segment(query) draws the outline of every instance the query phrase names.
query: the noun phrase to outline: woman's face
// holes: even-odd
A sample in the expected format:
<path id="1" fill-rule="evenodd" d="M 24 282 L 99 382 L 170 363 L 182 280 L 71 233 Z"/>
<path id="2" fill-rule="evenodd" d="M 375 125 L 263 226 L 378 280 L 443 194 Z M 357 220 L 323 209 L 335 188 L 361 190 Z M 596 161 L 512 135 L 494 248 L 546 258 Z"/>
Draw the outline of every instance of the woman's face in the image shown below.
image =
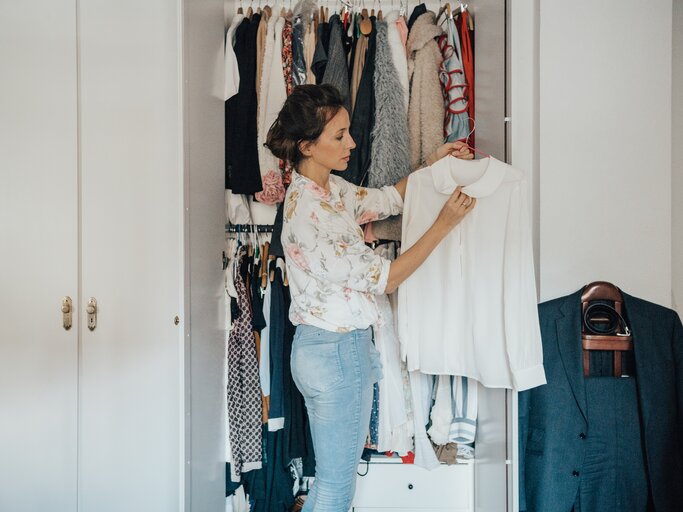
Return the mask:
<path id="1" fill-rule="evenodd" d="M 326 124 L 323 131 L 318 139 L 314 142 L 303 143 L 301 150 L 305 157 L 312 160 L 316 164 L 327 169 L 342 171 L 347 169 L 349 159 L 351 150 L 356 146 L 349 132 L 350 123 L 348 113 L 345 108 L 341 108 Z"/>

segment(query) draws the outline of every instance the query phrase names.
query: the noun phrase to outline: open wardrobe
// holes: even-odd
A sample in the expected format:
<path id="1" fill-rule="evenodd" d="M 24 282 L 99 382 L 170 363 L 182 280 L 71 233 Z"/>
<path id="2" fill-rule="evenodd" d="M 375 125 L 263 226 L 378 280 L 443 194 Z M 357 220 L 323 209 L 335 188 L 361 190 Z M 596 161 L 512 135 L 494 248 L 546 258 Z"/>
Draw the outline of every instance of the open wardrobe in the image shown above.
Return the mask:
<path id="1" fill-rule="evenodd" d="M 342 92 L 355 145 L 345 172 L 335 173 L 356 207 L 359 244 L 381 260 L 393 260 L 418 242 L 458 185 L 478 201 L 474 211 L 392 295 L 378 294 L 352 311 L 360 320 L 376 300 L 371 370 L 382 379 L 373 387 L 373 407 L 350 510 L 357 512 L 606 512 L 600 472 L 588 466 L 601 455 L 597 431 L 607 439 L 613 425 L 598 413 L 606 405 L 649 423 L 623 425 L 623 436 L 657 453 L 665 465 L 613 442 L 611 461 L 628 454 L 632 471 L 621 472 L 639 493 L 629 512 L 673 512 L 670 476 L 679 470 L 683 433 L 666 445 L 652 438 L 681 427 L 683 386 L 678 369 L 683 362 L 676 312 L 683 311 L 683 20 L 682 2 L 609 1 L 588 5 L 516 0 L 426 1 L 374 0 L 0 0 L 0 512 L 297 512 L 315 484 L 315 456 L 305 402 L 292 377 L 294 323 L 318 310 L 293 308 L 291 260 L 305 267 L 307 253 L 280 233 L 292 212 L 282 207 L 286 192 L 302 176 L 263 145 L 284 100 L 301 84 L 332 84 Z M 406 197 L 383 206 L 386 221 L 364 203 L 369 189 L 387 188 L 408 177 Z M 466 141 L 475 159 L 428 158 L 443 142 Z M 644 380 L 581 381 L 581 363 L 602 375 L 635 376 Z M 626 352 L 622 366 L 602 354 L 582 354 L 595 346 Z M 590 282 L 611 283 L 608 295 L 590 294 L 582 288 Z M 582 320 L 616 343 L 591 339 Z M 639 340 L 652 338 L 656 349 L 644 357 Z M 313 221 L 336 207 L 323 202 Z M 642 334 L 659 317 L 669 323 Z M 606 313 L 615 329 L 600 331 Z M 554 426 L 567 427 L 567 441 Z"/>

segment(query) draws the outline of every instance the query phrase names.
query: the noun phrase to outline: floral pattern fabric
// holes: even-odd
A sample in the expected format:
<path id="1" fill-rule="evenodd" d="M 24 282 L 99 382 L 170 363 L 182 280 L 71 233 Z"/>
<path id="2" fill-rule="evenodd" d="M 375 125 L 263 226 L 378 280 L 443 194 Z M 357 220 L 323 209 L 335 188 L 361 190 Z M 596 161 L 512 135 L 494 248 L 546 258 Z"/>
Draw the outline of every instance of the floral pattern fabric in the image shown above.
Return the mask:
<path id="1" fill-rule="evenodd" d="M 293 26 L 291 20 L 286 20 L 282 32 L 282 57 L 283 71 L 286 83 L 286 93 L 288 97 L 291 94 L 294 86 L 293 79 L 293 55 L 292 50 Z M 281 159 L 280 164 L 284 186 L 288 186 L 291 182 L 291 175 L 293 170 L 292 165 Z"/>
<path id="2" fill-rule="evenodd" d="M 335 175 L 329 177 L 329 191 L 307 178 L 294 172 L 285 200 L 281 241 L 285 251 L 292 300 L 290 310 L 290 320 L 294 325 L 305 324 L 336 332 L 345 332 L 355 329 L 365 329 L 377 321 L 378 313 L 374 295 L 384 293 L 387 284 L 390 261 L 374 253 L 365 243 L 360 225 L 401 213 L 403 202 L 397 190 L 391 186 L 375 189 L 358 187 Z"/>

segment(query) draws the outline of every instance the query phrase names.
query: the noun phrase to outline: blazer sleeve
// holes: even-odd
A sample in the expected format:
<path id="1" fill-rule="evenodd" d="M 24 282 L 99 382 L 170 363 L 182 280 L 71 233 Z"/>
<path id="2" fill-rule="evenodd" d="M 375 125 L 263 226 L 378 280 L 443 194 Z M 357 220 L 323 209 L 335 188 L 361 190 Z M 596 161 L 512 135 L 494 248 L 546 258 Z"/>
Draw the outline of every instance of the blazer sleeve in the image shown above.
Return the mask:
<path id="1" fill-rule="evenodd" d="M 504 325 L 508 358 L 513 378 L 513 385 L 516 390 L 521 391 L 544 384 L 546 380 L 543 365 L 543 355 L 538 314 L 530 221 L 526 196 L 527 184 L 523 181 L 514 184 L 510 198 L 504 250 L 504 275 L 503 279 Z"/>

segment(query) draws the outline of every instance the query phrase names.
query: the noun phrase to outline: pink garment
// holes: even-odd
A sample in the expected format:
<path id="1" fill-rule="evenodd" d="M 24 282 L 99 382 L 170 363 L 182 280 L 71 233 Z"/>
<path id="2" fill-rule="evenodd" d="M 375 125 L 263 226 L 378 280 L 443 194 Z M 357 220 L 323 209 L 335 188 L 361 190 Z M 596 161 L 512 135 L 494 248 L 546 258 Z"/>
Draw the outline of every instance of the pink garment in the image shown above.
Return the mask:
<path id="1" fill-rule="evenodd" d="M 407 52 L 407 42 L 409 30 L 404 17 L 403 16 L 399 16 L 395 23 L 404 47 L 406 48 L 406 54 Z"/>

